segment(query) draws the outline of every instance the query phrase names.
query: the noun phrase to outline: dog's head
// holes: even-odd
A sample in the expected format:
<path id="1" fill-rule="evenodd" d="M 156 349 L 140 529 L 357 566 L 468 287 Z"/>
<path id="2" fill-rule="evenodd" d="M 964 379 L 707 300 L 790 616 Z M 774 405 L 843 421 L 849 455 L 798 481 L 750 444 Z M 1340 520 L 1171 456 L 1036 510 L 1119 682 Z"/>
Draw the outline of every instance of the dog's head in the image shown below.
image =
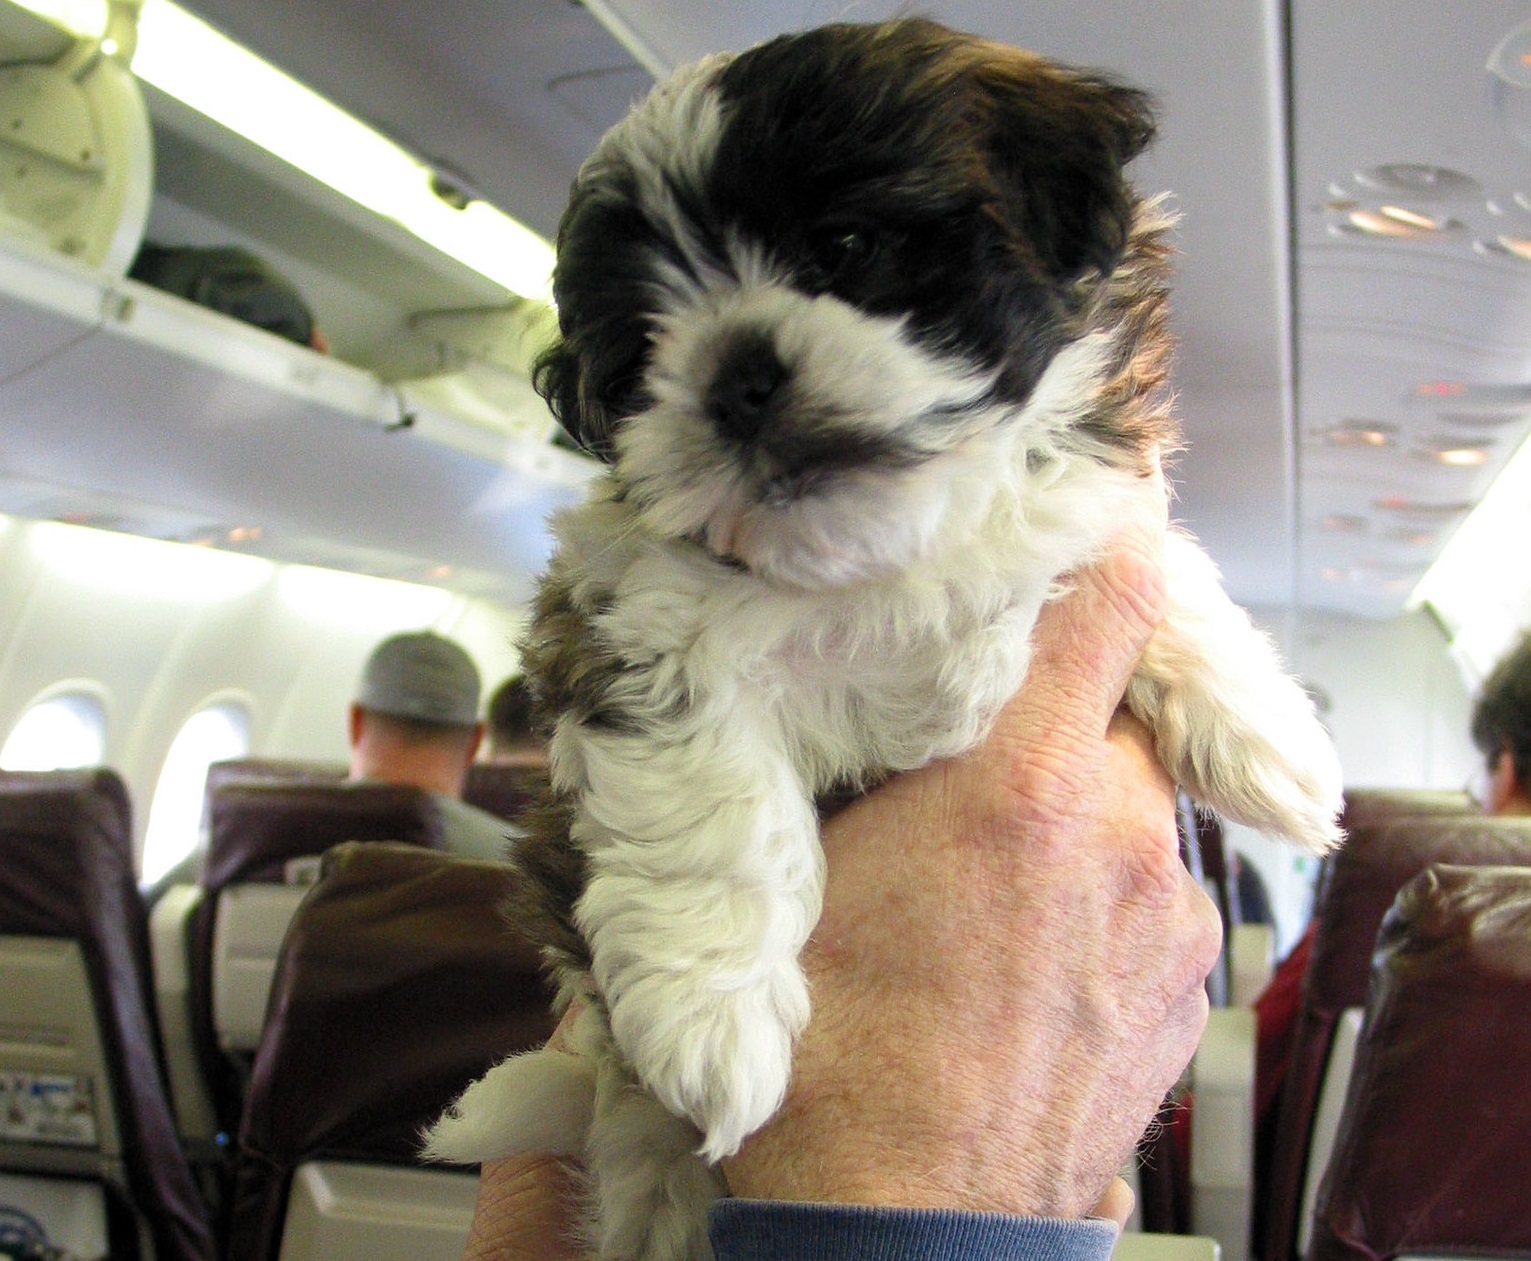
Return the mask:
<path id="1" fill-rule="evenodd" d="M 623 493 L 660 535 L 694 539 L 717 556 L 777 581 L 810 587 L 858 580 L 936 548 L 956 518 L 972 519 L 1015 460 L 1015 431 L 1045 411 L 1030 462 L 1045 463 L 1060 409 L 1089 410 L 1079 399 L 1099 386 L 1101 353 L 1065 355 L 1099 329 L 1104 292 L 1123 265 L 1139 204 L 1122 170 L 1154 135 L 1148 99 L 1133 89 L 920 20 L 833 26 L 773 40 L 732 58 L 714 57 L 671 76 L 605 137 L 578 177 L 559 234 L 555 290 L 563 338 L 539 363 L 535 381 L 574 438 L 612 464 Z"/>

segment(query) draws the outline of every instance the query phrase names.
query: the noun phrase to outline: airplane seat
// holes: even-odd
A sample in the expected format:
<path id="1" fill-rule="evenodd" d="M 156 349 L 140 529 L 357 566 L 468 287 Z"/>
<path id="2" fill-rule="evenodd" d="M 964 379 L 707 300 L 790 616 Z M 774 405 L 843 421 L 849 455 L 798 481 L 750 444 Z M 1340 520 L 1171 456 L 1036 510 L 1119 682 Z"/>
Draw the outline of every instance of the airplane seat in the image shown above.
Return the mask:
<path id="1" fill-rule="evenodd" d="M 1412 788 L 1398 788 L 1362 787 L 1346 789 L 1340 825 L 1347 832 L 1385 819 L 1416 815 L 1477 815 L 1483 812 L 1465 791 Z"/>
<path id="2" fill-rule="evenodd" d="M 537 801 L 548 783 L 548 770 L 541 766 L 509 765 L 479 762 L 469 765 L 461 797 L 468 803 L 513 823 L 523 811 Z"/>
<path id="3" fill-rule="evenodd" d="M 1311 958 L 1302 981 L 1296 1023 L 1269 1149 L 1258 1158 L 1255 1237 L 1257 1254 L 1265 1261 L 1292 1261 L 1304 1247 L 1311 1196 L 1330 1157 L 1317 1119 L 1324 1094 L 1342 1100 L 1344 1085 L 1324 1081 L 1332 1049 L 1347 1047 L 1345 1012 L 1365 1006 L 1373 952 L 1381 923 L 1399 890 L 1429 864 L 1439 862 L 1471 866 L 1531 865 L 1531 819 L 1463 814 L 1458 807 L 1439 801 L 1435 813 L 1415 813 L 1405 797 L 1389 799 L 1361 798 L 1346 812 L 1351 821 L 1347 843 L 1324 862 L 1315 895 Z"/>
<path id="4" fill-rule="evenodd" d="M 211 763 L 208 767 L 205 793 L 209 808 L 213 796 L 224 784 L 241 781 L 299 781 L 328 782 L 345 780 L 349 772 L 348 762 L 337 760 L 246 756 Z"/>
<path id="5" fill-rule="evenodd" d="M 1531 1093 L 1525 1089 L 1525 1066 L 1531 1059 L 1531 867 L 1432 865 L 1411 880 L 1398 895 L 1378 939 L 1365 1017 L 1345 1108 L 1318 1201 L 1306 1261 L 1358 1261 L 1411 1255 L 1531 1256 L 1531 1216 L 1526 1209 L 1526 1179 L 1531 1160 Z"/>
<path id="6" fill-rule="evenodd" d="M 430 794 L 414 787 L 368 782 L 231 778 L 212 787 L 208 804 L 208 851 L 198 899 L 187 928 L 188 982 L 192 1032 L 221 1134 L 236 1134 L 250 1061 L 263 1022 L 272 971 L 287 923 L 317 871 L 319 858 L 331 846 L 346 841 L 396 841 L 434 850 L 443 847 L 441 814 Z"/>
<path id="7" fill-rule="evenodd" d="M 205 851 L 196 856 L 197 868 L 179 868 L 145 893 L 150 905 L 150 931 L 157 1007 L 172 1098 L 182 1139 L 198 1168 L 222 1169 L 226 1155 L 220 1144 L 221 1129 L 204 1068 L 207 1058 L 194 1022 L 190 958 L 194 925 L 203 896 L 200 871 L 206 860 Z M 207 768 L 202 825 L 204 838 L 210 830 L 211 801 L 227 783 L 255 781 L 336 781 L 344 779 L 348 770 L 346 762 L 289 758 L 243 757 L 215 762 Z"/>
<path id="8" fill-rule="evenodd" d="M 110 770 L 0 773 L 0 1022 L 5 1028 L 0 1051 L 0 1200 L 50 1222 L 50 1242 L 79 1255 L 178 1261 L 212 1261 L 216 1254 L 209 1215 L 179 1141 L 166 1088 L 154 1015 L 146 911 L 135 880 L 129 798 L 121 778 Z"/>
<path id="9" fill-rule="evenodd" d="M 322 874 L 293 919 L 274 977 L 268 1017 L 256 1054 L 238 1146 L 228 1261 L 347 1261 L 391 1255 L 455 1260 L 461 1255 L 477 1189 L 477 1173 L 422 1165 L 418 1156 L 421 1132 L 467 1084 L 509 1053 L 543 1045 L 555 1024 L 538 949 L 509 926 L 501 912 L 513 874 L 504 865 L 387 843 L 339 845 L 324 856 Z"/>

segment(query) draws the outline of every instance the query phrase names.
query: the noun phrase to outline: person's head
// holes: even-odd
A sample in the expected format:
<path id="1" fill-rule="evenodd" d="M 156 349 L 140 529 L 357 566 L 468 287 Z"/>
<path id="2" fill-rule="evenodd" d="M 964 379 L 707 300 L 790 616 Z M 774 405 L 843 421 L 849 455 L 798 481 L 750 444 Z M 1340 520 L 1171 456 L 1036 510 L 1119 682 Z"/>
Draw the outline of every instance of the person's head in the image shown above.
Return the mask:
<path id="1" fill-rule="evenodd" d="M 478 718 L 480 678 L 473 661 L 460 646 L 432 632 L 396 634 L 380 643 L 367 660 L 350 711 L 351 777 L 405 784 L 455 795 L 460 794 L 466 769 L 476 752 L 484 730 Z"/>
<path id="2" fill-rule="evenodd" d="M 487 761 L 505 764 L 539 764 L 545 760 L 544 743 L 534 726 L 532 694 L 523 674 L 517 672 L 504 680 L 491 696 L 486 708 L 487 740 Z"/>
<path id="3" fill-rule="evenodd" d="M 1474 706 L 1471 724 L 1471 736 L 1488 763 L 1489 785 L 1485 807 L 1490 813 L 1531 814 L 1531 633 L 1527 633 L 1499 662 L 1484 681 Z"/>

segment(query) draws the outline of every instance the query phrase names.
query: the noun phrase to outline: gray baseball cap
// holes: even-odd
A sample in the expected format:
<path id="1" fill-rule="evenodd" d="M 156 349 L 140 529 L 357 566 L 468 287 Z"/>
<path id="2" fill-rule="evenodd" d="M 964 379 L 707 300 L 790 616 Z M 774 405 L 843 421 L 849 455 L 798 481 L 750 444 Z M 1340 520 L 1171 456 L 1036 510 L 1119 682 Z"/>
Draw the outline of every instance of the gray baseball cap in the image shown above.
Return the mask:
<path id="1" fill-rule="evenodd" d="M 355 699 L 364 709 L 388 715 L 444 725 L 473 726 L 478 720 L 480 674 L 466 651 L 452 641 L 428 631 L 397 634 L 385 640 L 374 649 L 365 666 Z"/>

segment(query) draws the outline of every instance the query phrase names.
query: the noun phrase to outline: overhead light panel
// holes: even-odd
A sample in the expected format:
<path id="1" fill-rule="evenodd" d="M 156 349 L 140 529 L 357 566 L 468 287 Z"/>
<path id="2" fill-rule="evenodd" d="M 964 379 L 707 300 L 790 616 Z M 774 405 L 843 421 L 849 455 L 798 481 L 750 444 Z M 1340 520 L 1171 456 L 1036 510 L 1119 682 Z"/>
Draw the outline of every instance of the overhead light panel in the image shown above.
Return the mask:
<path id="1" fill-rule="evenodd" d="M 395 222 L 431 246 L 520 296 L 546 301 L 551 297 L 552 247 L 541 237 L 484 201 L 474 200 L 457 209 L 434 190 L 438 174 L 426 163 L 168 0 L 144 0 L 138 20 L 137 47 L 130 64 L 138 77 L 377 214 Z M 99 38 L 106 27 L 106 3 L 102 0 L 18 0 L 23 6 L 88 38 Z"/>
<path id="2" fill-rule="evenodd" d="M 1396 440 L 1397 426 L 1384 422 L 1365 420 L 1346 420 L 1321 431 L 1324 441 L 1330 445 L 1344 447 L 1368 447 L 1379 448 L 1391 445 Z"/>
<path id="3" fill-rule="evenodd" d="M 1370 235 L 1412 240 L 1440 240 L 1460 232 L 1462 226 L 1457 220 L 1442 216 L 1431 216 L 1406 207 L 1390 204 L 1371 209 L 1357 209 L 1349 212 L 1341 229 Z"/>
<path id="4" fill-rule="evenodd" d="M 1486 492 L 1483 499 L 1449 539 L 1411 596 L 1411 605 L 1427 603 L 1437 611 L 1452 634 L 1454 652 L 1479 679 L 1531 621 L 1531 584 L 1522 568 L 1505 561 L 1531 533 L 1531 443 L 1524 442 Z"/>

